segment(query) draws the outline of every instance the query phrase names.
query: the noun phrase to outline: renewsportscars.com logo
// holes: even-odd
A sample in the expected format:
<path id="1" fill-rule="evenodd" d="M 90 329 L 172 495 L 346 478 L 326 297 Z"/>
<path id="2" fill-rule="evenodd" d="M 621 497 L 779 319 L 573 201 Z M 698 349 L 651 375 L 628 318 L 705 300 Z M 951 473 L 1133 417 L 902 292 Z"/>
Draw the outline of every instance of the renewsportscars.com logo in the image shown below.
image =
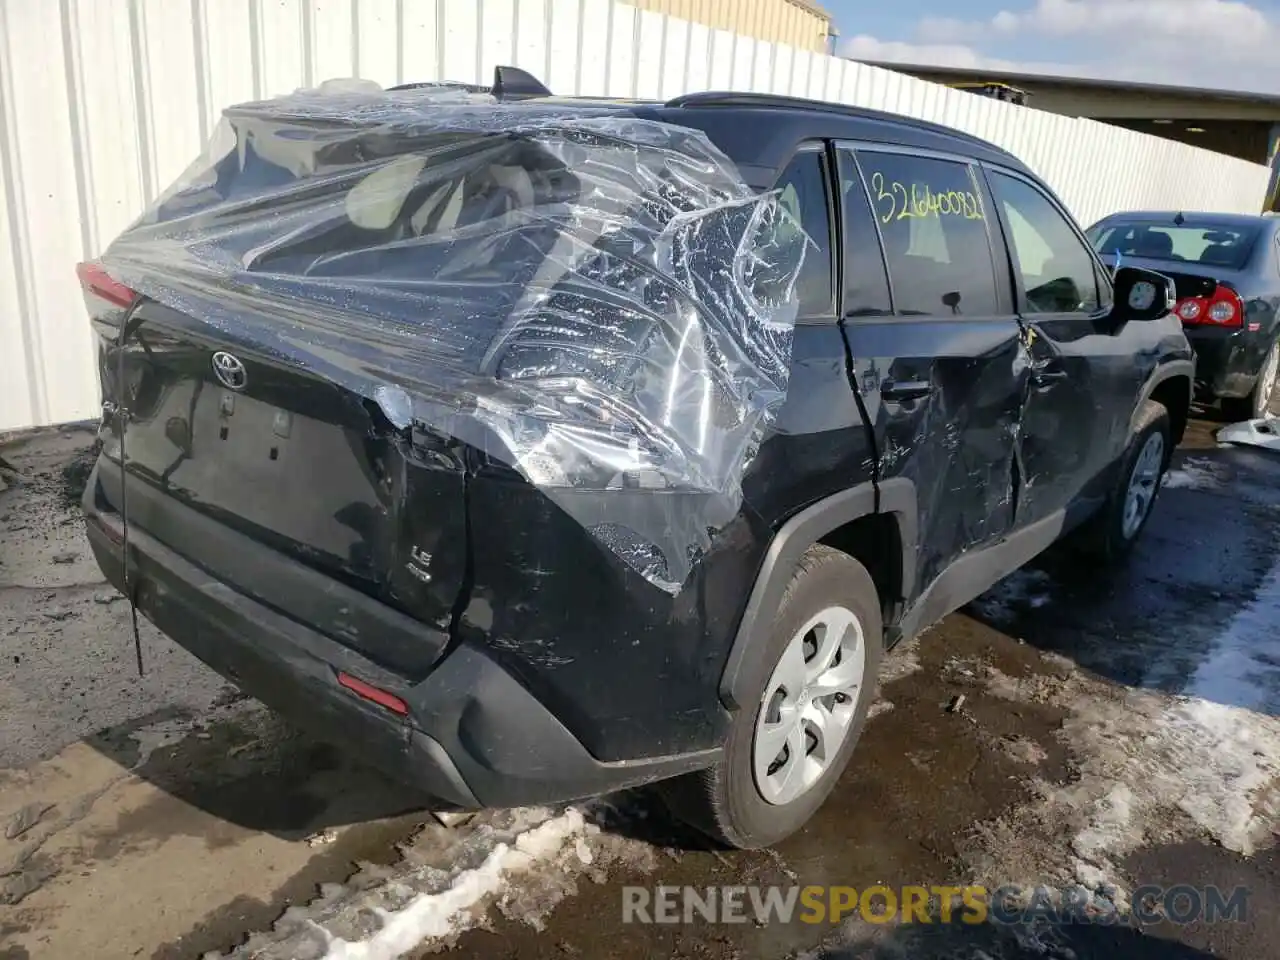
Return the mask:
<path id="1" fill-rule="evenodd" d="M 723 923 L 835 924 L 856 917 L 870 923 L 971 924 L 1125 924 L 1246 922 L 1250 892 L 1245 886 L 1225 890 L 1215 887 L 1143 885 L 1131 891 L 1129 911 L 1119 910 L 1117 890 L 1105 886 L 1092 891 L 1079 887 L 1005 885 L 993 889 L 983 886 L 871 886 L 859 889 L 851 886 L 739 886 L 712 887 L 632 886 L 622 888 L 622 918 L 624 923 L 663 924 Z"/>

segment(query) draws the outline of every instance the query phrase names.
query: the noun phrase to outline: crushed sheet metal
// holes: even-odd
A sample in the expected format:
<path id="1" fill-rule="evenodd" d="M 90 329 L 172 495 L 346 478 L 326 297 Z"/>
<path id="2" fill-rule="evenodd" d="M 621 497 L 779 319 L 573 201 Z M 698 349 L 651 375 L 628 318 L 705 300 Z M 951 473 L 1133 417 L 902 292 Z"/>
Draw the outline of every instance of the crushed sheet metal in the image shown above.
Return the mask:
<path id="1" fill-rule="evenodd" d="M 548 101 L 515 106 L 444 84 L 395 92 L 342 83 L 229 109 L 202 158 L 111 246 L 102 260 L 113 277 L 206 325 L 219 341 L 331 379 L 375 403 L 398 430 L 416 426 L 468 443 L 540 488 L 648 581 L 674 594 L 717 530 L 738 511 L 741 479 L 786 391 L 797 304 L 794 289 L 809 240 L 775 194 L 756 195 L 702 133 L 656 121 Z M 628 510 L 622 524 L 575 514 L 571 491 L 656 490 L 650 508 Z"/>
<path id="2" fill-rule="evenodd" d="M 1216 436 L 1219 441 L 1225 443 L 1250 445 L 1274 452 L 1280 453 L 1280 418 L 1269 417 L 1261 419 L 1244 421 L 1221 428 Z"/>

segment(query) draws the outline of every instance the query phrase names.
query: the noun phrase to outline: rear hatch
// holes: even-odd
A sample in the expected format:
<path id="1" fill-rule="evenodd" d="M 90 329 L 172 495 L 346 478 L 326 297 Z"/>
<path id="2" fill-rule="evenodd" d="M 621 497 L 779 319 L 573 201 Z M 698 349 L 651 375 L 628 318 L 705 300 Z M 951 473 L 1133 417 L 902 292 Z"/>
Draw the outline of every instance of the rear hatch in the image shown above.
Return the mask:
<path id="1" fill-rule="evenodd" d="M 762 201 L 700 133 L 634 117 L 623 106 L 534 101 L 516 106 L 452 90 L 371 94 L 315 91 L 230 109 L 204 160 L 121 236 L 82 277 L 102 340 L 104 396 L 133 410 L 124 441 L 130 478 L 177 507 L 450 634 L 470 598 L 469 476 L 537 486 L 536 510 L 563 508 L 619 559 L 664 591 L 675 593 L 739 499 L 740 472 L 785 393 L 797 274 L 806 238 L 773 200 Z M 215 570 L 208 546 L 177 531 L 161 531 L 159 513 L 137 522 L 197 563 Z M 673 493 L 640 498 L 622 533 L 600 495 L 629 487 Z M 265 592 L 245 571 L 218 567 L 218 576 L 247 591 Z M 368 631 L 343 629 L 340 639 L 365 652 L 375 644 Z M 437 649 L 410 661 L 413 671 L 428 669 Z"/>
<path id="2" fill-rule="evenodd" d="M 424 675 L 441 651 L 466 570 L 465 477 L 458 445 L 416 431 L 396 429 L 378 407 L 339 386 L 210 334 L 209 328 L 170 308 L 144 299 L 134 310 L 129 341 L 122 358 L 114 347 L 121 310 L 97 313 L 104 400 L 129 406 L 126 446 L 129 521 L 235 588 L 311 626 L 404 676 Z M 106 426 L 100 481 L 107 507 L 120 511 L 120 434 Z M 201 535 L 209 526 L 191 518 L 192 513 L 225 526 L 253 542 L 254 558 L 230 549 L 223 538 Z M 263 558 L 277 556 L 281 566 L 304 566 L 342 584 L 300 592 L 298 580 Z M 370 598 L 368 605 L 344 601 L 360 595 Z"/>
<path id="3" fill-rule="evenodd" d="M 113 250 L 129 265 L 129 232 L 99 264 L 82 265 L 81 280 L 99 340 L 104 401 L 131 409 L 125 440 L 131 522 L 232 585 L 406 675 L 425 674 L 441 651 L 444 642 L 394 638 L 302 596 L 292 601 L 190 535 L 182 508 L 223 524 L 294 564 L 300 564 L 439 631 L 447 631 L 465 590 L 468 557 L 465 444 L 426 430 L 394 402 L 376 402 L 324 369 L 307 369 L 271 349 L 272 338 L 314 335 L 290 330 L 289 313 L 310 309 L 296 279 L 306 277 L 317 315 L 327 310 L 337 317 L 326 330 L 342 343 L 341 318 L 315 278 L 374 275 L 392 278 L 385 286 L 354 297 L 347 286 L 341 309 L 387 319 L 387 336 L 403 336 L 405 363 L 412 363 L 414 337 L 429 337 L 435 358 L 445 354 L 458 369 L 482 367 L 483 350 L 520 294 L 522 274 L 539 268 L 528 252 L 537 235 L 527 230 L 517 239 L 525 259 L 511 255 L 493 235 L 438 244 L 397 244 L 400 239 L 456 230 L 474 219 L 495 216 L 539 177 L 512 173 L 519 145 L 459 136 L 456 150 L 435 145 L 433 157 L 452 171 L 432 177 L 420 158 L 348 177 L 302 169 L 293 187 L 291 165 L 310 146 L 310 165 L 326 148 L 326 134 L 317 130 L 314 146 L 276 143 L 269 149 L 295 150 L 295 156 L 266 158 L 260 119 L 250 115 L 233 121 L 239 144 L 194 182 L 173 192 L 141 222 L 143 231 L 178 223 L 203 247 L 201 256 L 230 257 L 239 273 L 224 295 L 211 285 L 186 312 L 134 292 L 113 277 Z M 426 272 L 457 284 L 467 336 L 457 335 L 459 317 L 400 317 L 394 280 Z M 171 273 L 164 260 L 147 262 L 146 290 L 171 283 L 178 302 L 193 283 L 179 251 Z M 312 212 L 303 229 L 273 230 L 271 242 L 263 244 L 254 224 L 288 215 L 291 198 L 304 194 Z M 108 431 L 102 489 L 110 507 L 120 509 L 119 437 Z M 319 332 L 315 354 L 332 358 L 333 369 L 357 376 L 361 368 L 359 343 L 347 350 L 330 347 Z M 123 355 L 115 348 L 124 317 L 130 326 Z M 461 159 L 479 151 L 479 163 Z"/>

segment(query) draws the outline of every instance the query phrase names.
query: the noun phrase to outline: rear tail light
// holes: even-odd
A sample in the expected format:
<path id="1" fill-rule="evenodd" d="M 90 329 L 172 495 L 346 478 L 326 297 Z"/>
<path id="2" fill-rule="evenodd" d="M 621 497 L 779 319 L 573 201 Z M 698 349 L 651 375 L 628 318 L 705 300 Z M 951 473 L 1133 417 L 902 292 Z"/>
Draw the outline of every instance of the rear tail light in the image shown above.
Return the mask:
<path id="1" fill-rule="evenodd" d="M 1209 318 L 1216 323 L 1224 324 L 1229 322 L 1238 316 L 1238 312 L 1234 304 L 1226 301 L 1219 301 L 1211 304 L 1208 313 Z"/>
<path id="2" fill-rule="evenodd" d="M 1218 285 L 1211 296 L 1205 297 L 1187 297 L 1179 300 L 1176 307 L 1176 314 L 1186 325 L 1208 325 L 1224 327 L 1242 327 L 1244 317 L 1244 304 L 1236 292 L 1229 287 Z"/>
<path id="3" fill-rule="evenodd" d="M 76 268 L 77 276 L 86 294 L 96 297 L 116 307 L 129 308 L 138 297 L 137 293 L 127 286 L 112 278 L 97 261 L 79 263 Z"/>
<path id="4" fill-rule="evenodd" d="M 1180 318 L 1187 322 L 1195 322 L 1200 316 L 1203 311 L 1202 302 L 1199 298 L 1188 298 L 1179 302 L 1177 306 L 1177 313 Z"/>

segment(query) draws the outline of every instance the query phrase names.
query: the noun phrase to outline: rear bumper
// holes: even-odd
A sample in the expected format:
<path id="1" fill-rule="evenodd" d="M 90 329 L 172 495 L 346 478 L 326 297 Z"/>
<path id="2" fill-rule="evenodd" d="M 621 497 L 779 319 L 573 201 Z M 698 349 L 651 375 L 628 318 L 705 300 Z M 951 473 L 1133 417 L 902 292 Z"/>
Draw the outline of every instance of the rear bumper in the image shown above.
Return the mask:
<path id="1" fill-rule="evenodd" d="M 1258 351 L 1261 335 L 1242 330 L 1190 326 L 1183 329 L 1196 354 L 1196 395 L 1202 399 L 1249 397 L 1254 388 L 1263 357 Z"/>
<path id="2" fill-rule="evenodd" d="M 537 699 L 481 649 L 464 643 L 446 654 L 427 677 L 414 684 L 316 630 L 232 588 L 134 523 L 129 528 L 130 580 L 139 611 L 168 636 L 246 692 L 318 736 L 357 751 L 370 764 L 436 798 L 463 808 L 500 807 L 575 799 L 669 777 L 707 766 L 717 759 L 718 750 L 611 763 L 598 761 Z M 88 540 L 107 579 L 123 590 L 122 522 L 103 496 L 96 466 L 86 488 L 84 503 Z M 339 670 L 400 697 L 410 708 L 407 718 L 362 698 L 337 683 Z M 256 564 L 293 562 L 246 537 L 242 547 Z M 175 502 L 168 504 L 180 523 L 185 506 Z"/>

